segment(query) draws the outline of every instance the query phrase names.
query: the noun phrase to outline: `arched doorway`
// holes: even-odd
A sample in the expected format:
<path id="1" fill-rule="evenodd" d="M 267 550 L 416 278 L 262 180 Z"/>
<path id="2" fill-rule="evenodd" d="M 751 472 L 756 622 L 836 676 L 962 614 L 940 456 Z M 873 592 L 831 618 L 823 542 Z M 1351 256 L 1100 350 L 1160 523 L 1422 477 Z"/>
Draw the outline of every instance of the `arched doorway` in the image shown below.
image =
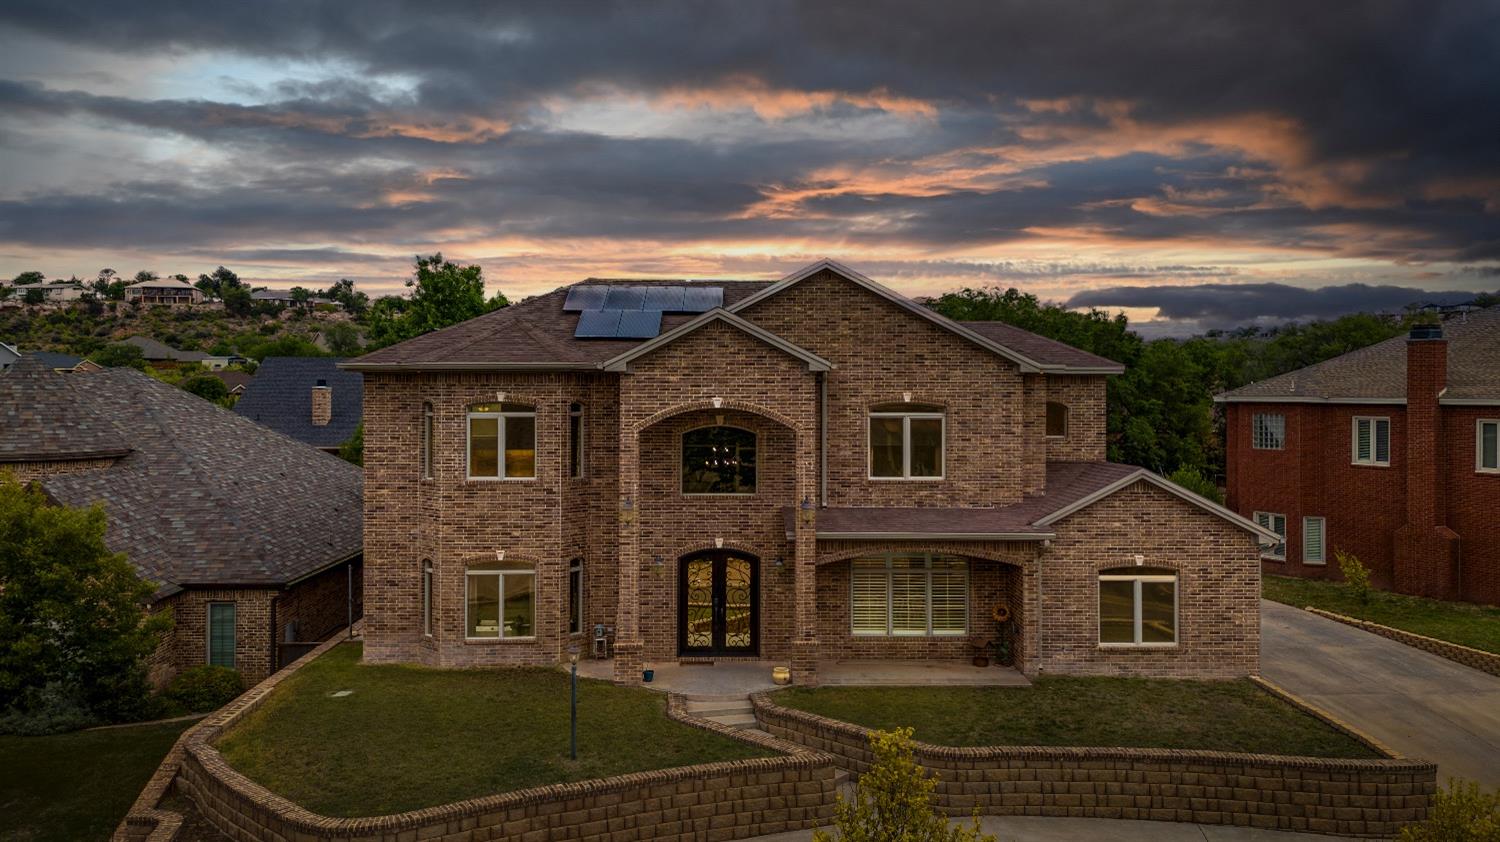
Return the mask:
<path id="1" fill-rule="evenodd" d="M 754 656 L 758 654 L 759 632 L 759 560 L 747 554 L 735 551 L 713 550 L 683 557 L 679 562 L 678 613 L 678 650 L 683 656 Z"/>

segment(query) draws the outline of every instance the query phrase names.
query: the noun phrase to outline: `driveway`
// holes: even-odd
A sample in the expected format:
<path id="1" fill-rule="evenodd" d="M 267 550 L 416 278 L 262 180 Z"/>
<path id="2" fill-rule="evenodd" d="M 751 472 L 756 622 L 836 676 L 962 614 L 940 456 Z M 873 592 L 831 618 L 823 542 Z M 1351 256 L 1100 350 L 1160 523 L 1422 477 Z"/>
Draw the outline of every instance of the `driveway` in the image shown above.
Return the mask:
<path id="1" fill-rule="evenodd" d="M 1489 787 L 1500 787 L 1500 679 L 1393 641 L 1278 603 L 1262 600 L 1262 677 L 1325 709 L 1407 757 L 1438 762 L 1442 779 L 1455 776 L 1476 780 Z"/>

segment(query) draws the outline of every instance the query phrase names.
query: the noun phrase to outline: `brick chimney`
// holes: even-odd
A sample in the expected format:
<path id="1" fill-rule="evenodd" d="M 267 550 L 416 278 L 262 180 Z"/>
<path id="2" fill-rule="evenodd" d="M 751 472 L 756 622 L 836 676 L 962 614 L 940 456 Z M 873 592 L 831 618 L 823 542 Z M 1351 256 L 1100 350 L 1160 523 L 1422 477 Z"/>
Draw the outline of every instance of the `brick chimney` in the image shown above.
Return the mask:
<path id="1" fill-rule="evenodd" d="M 311 423 L 315 426 L 325 426 L 330 422 L 332 414 L 331 393 L 331 388 L 326 385 L 326 380 L 319 379 L 311 391 Z"/>
<path id="2" fill-rule="evenodd" d="M 1406 523 L 1396 531 L 1394 577 L 1396 591 L 1443 599 L 1457 598 L 1459 583 L 1458 535 L 1446 526 L 1443 482 L 1440 396 L 1446 385 L 1447 343 L 1440 325 L 1419 325 L 1412 328 L 1407 343 L 1405 472 L 1406 476 Z"/>

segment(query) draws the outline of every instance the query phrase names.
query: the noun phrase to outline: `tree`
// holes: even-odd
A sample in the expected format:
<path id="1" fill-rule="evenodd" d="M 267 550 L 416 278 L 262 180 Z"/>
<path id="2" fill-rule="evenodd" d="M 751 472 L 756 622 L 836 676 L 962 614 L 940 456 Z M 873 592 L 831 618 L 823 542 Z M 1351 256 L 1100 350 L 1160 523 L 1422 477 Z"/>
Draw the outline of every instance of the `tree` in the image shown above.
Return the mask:
<path id="1" fill-rule="evenodd" d="M 1206 477 L 1196 468 L 1184 466 L 1171 473 L 1168 479 L 1175 484 L 1202 497 L 1222 505 L 1224 501 L 1224 494 L 1213 481 Z"/>
<path id="2" fill-rule="evenodd" d="M 343 322 L 332 322 L 322 332 L 322 336 L 330 351 L 334 356 L 345 357 L 357 356 L 361 350 L 359 335 L 357 330 L 350 324 Z"/>
<path id="3" fill-rule="evenodd" d="M 249 289 L 241 285 L 223 287 L 220 295 L 226 312 L 232 315 L 241 316 L 249 315 L 253 309 L 254 301 Z"/>
<path id="4" fill-rule="evenodd" d="M 221 265 L 212 274 L 200 274 L 195 284 L 208 298 L 222 299 L 226 289 L 241 288 L 243 284 L 235 273 Z"/>
<path id="5" fill-rule="evenodd" d="M 169 613 L 147 614 L 143 607 L 157 587 L 141 579 L 122 553 L 113 553 L 105 546 L 106 516 L 102 506 L 79 508 L 50 505 L 42 491 L 26 487 L 7 474 L 0 476 L 0 709 L 13 715 L 44 714 L 38 706 L 59 696 L 78 701 L 92 716 L 116 722 L 140 714 L 147 698 L 146 660 L 172 622 Z"/>
<path id="6" fill-rule="evenodd" d="M 22 272 L 12 279 L 12 284 L 17 286 L 35 284 L 45 283 L 46 279 L 43 272 L 34 270 Z"/>
<path id="7" fill-rule="evenodd" d="M 45 294 L 41 289 L 34 287 L 26 289 L 23 295 L 23 303 L 29 305 L 38 305 L 43 303 L 46 298 Z"/>
<path id="8" fill-rule="evenodd" d="M 854 801 L 849 802 L 840 797 L 835 808 L 835 836 L 820 830 L 813 833 L 813 842 L 994 842 L 994 836 L 982 832 L 977 811 L 970 825 L 951 826 L 947 818 L 935 810 L 931 802 L 937 779 L 928 776 L 914 758 L 911 728 L 888 731 L 872 731 L 869 740 L 874 757 L 872 765 L 859 779 Z"/>
<path id="9" fill-rule="evenodd" d="M 123 343 L 114 343 L 97 350 L 89 357 L 93 362 L 106 367 L 129 367 L 145 371 L 146 365 L 142 349 L 134 345 Z"/>
<path id="10" fill-rule="evenodd" d="M 310 341 L 300 336 L 283 336 L 278 338 L 241 346 L 246 356 L 259 362 L 267 357 L 280 357 L 284 356 L 307 357 L 328 356 L 325 352 Z"/>
<path id="11" fill-rule="evenodd" d="M 312 296 L 309 290 L 300 286 L 294 286 L 289 291 L 293 303 L 300 307 L 306 307 L 309 300 Z"/>
<path id="12" fill-rule="evenodd" d="M 229 391 L 223 380 L 207 373 L 185 378 L 179 386 L 184 390 L 210 401 L 223 402 L 229 397 Z"/>
<path id="13" fill-rule="evenodd" d="M 341 304 L 347 312 L 356 317 L 363 315 L 369 306 L 369 295 L 354 289 L 354 282 L 348 279 L 341 279 L 326 290 L 320 291 L 318 295 Z"/>
<path id="14" fill-rule="evenodd" d="M 137 283 L 153 281 L 159 280 L 159 275 L 151 270 L 138 270 L 134 277 L 133 282 Z M 186 281 L 185 276 L 176 276 L 181 278 Z"/>
<path id="15" fill-rule="evenodd" d="M 400 316 L 371 323 L 371 342 L 382 346 L 417 336 L 461 322 L 508 305 L 508 301 L 502 293 L 486 301 L 481 267 L 477 265 L 462 266 L 443 259 L 441 254 L 416 257 L 414 276 L 405 285 L 414 291 Z"/>
<path id="16" fill-rule="evenodd" d="M 363 466 L 363 425 L 362 420 L 356 427 L 356 429 L 347 440 L 340 444 L 337 456 L 355 465 Z"/>

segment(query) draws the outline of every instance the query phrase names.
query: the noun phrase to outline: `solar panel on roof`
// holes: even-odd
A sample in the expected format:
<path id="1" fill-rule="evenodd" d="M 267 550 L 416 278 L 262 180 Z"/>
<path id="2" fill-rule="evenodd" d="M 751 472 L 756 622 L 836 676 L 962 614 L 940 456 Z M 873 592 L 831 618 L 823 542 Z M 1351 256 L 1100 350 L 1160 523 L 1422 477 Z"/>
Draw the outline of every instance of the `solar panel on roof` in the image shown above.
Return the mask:
<path id="1" fill-rule="evenodd" d="M 684 288 L 683 312 L 689 312 L 702 313 L 723 305 L 723 287 L 706 287 L 694 286 Z"/>
<path id="2" fill-rule="evenodd" d="M 606 310 L 641 310 L 645 299 L 645 288 L 636 286 L 611 286 L 608 291 L 602 307 Z"/>
<path id="3" fill-rule="evenodd" d="M 590 310 L 598 310 L 603 308 L 604 300 L 609 288 L 604 286 L 596 285 L 570 287 L 563 308 L 567 312 Z"/>
<path id="4" fill-rule="evenodd" d="M 646 339 L 658 336 L 661 328 L 662 314 L 660 310 L 628 310 L 622 312 L 616 335 L 619 338 Z"/>
<path id="5" fill-rule="evenodd" d="M 642 310 L 654 310 L 666 312 L 682 312 L 683 301 L 686 288 L 679 286 L 654 286 L 646 288 L 646 297 Z"/>
<path id="6" fill-rule="evenodd" d="M 621 319 L 621 310 L 587 310 L 580 313 L 578 325 L 575 331 L 575 338 L 615 338 Z"/>

